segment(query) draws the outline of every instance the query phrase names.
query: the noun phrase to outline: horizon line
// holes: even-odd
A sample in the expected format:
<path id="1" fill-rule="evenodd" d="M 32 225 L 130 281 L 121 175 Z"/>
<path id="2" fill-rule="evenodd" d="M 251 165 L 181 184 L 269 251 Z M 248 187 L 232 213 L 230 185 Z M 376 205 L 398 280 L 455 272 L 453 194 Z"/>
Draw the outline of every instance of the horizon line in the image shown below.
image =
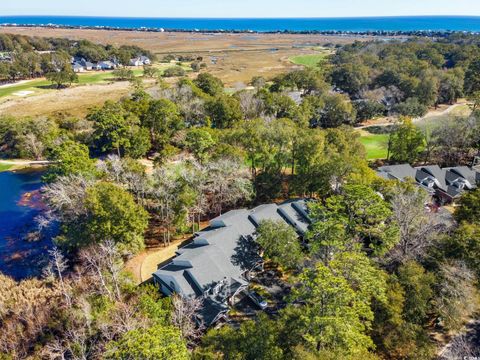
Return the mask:
<path id="1" fill-rule="evenodd" d="M 259 16 L 249 17 L 224 17 L 216 16 L 212 17 L 174 16 L 133 16 L 123 15 L 119 16 L 103 15 L 77 15 L 43 14 L 18 14 L 14 15 L 0 15 L 0 21 L 2 18 L 15 17 L 63 17 L 67 18 L 69 17 L 73 18 L 77 17 L 88 18 L 114 18 L 137 19 L 184 19 L 207 20 L 214 20 L 218 19 L 225 20 L 264 20 L 272 20 L 279 19 L 277 20 L 302 19 L 314 20 L 316 19 L 320 20 L 327 19 L 363 19 L 386 18 L 420 18 L 424 17 L 449 18 L 480 18 L 480 15 L 427 15 L 429 14 L 421 15 L 378 15 L 356 16 L 330 16 L 318 17 L 314 16 L 276 17 L 263 17 Z"/>

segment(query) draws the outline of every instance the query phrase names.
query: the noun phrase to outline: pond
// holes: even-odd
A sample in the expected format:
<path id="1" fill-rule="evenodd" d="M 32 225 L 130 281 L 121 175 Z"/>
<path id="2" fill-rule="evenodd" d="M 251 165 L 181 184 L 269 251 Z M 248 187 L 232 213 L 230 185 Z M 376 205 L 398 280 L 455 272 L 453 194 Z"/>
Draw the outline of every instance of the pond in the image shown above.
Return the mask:
<path id="1" fill-rule="evenodd" d="M 40 189 L 42 185 L 42 171 L 26 170 L 13 172 L 0 172 L 0 272 L 10 276 L 18 280 L 39 275 L 47 260 L 48 252 L 52 245 L 51 234 L 45 234 L 41 237 L 34 236 L 36 225 L 35 219 L 45 208 L 41 201 Z"/>

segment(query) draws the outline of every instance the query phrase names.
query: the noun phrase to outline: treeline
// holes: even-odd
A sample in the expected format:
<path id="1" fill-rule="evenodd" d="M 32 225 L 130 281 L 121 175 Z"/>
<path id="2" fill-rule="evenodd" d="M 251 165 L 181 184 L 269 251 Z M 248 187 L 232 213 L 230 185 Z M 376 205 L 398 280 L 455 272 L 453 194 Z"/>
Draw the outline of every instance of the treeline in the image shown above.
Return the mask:
<path id="1" fill-rule="evenodd" d="M 354 104 L 357 111 L 357 117 L 359 121 L 378 116 L 393 114 L 418 117 L 424 115 L 429 107 L 445 104 L 452 104 L 460 97 L 471 95 L 476 89 L 476 72 L 471 69 L 476 66 L 480 50 L 476 44 L 462 41 L 438 42 L 423 39 L 414 39 L 409 41 L 384 43 L 378 42 L 356 43 L 342 47 L 332 58 L 332 67 L 327 74 L 334 88 L 348 95 Z"/>
<path id="2" fill-rule="evenodd" d="M 54 38 L 32 37 L 20 35 L 6 34 L 0 34 L 0 53 L 4 53 L 0 60 L 0 81 L 12 81 L 43 76 L 48 73 L 57 72 L 66 68 L 71 70 L 71 57 L 79 57 L 91 62 L 103 61 L 116 59 L 121 64 L 128 66 L 130 59 L 143 55 L 148 56 L 151 60 L 156 57 L 148 51 L 136 46 L 130 46 L 124 45 L 117 47 L 110 45 L 105 45 L 96 44 L 86 40 L 73 40 L 58 38 Z"/>

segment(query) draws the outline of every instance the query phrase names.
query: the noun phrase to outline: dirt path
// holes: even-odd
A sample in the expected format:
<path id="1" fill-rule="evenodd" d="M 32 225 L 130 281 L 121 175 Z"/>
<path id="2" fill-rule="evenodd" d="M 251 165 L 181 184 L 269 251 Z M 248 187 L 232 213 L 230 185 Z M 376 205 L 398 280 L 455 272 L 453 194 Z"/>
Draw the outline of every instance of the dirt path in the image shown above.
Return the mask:
<path id="1" fill-rule="evenodd" d="M 466 105 L 468 103 L 465 101 L 461 101 L 455 104 L 450 105 L 443 109 L 431 110 L 426 114 L 422 117 L 413 118 L 411 122 L 416 123 L 432 118 L 447 115 L 453 111 L 458 107 Z M 373 126 L 378 126 L 382 127 L 392 125 L 394 118 L 381 118 L 374 121 L 368 122 L 364 125 L 358 127 L 355 129 L 362 129 L 367 128 Z"/>
<path id="2" fill-rule="evenodd" d="M 177 250 L 185 241 L 186 239 L 174 240 L 169 246 L 159 248 L 146 250 L 128 261 L 124 267 L 131 272 L 135 279 L 139 284 L 151 279 L 153 273 L 157 270 L 159 265 L 174 257 Z"/>
<path id="3" fill-rule="evenodd" d="M 13 160 L 0 160 L 0 164 L 12 165 L 17 166 L 22 166 L 41 165 L 47 165 L 52 163 L 51 161 L 45 160 L 28 160 L 17 159 Z"/>

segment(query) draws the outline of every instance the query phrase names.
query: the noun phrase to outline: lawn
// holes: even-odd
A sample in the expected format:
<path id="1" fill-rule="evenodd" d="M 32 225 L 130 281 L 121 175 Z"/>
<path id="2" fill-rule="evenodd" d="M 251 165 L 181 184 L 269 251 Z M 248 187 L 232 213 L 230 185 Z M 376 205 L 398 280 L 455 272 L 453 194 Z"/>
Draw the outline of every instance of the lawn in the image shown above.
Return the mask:
<path id="1" fill-rule="evenodd" d="M 12 165 L 8 164 L 4 164 L 0 163 L 0 172 L 8 171 L 8 170 L 12 168 Z"/>
<path id="2" fill-rule="evenodd" d="M 52 84 L 48 81 L 43 79 L 38 79 L 40 80 L 34 80 L 24 83 L 7 87 L 0 88 L 0 97 L 8 96 L 14 93 L 22 91 L 37 91 L 43 87 L 46 87 Z"/>
<path id="3" fill-rule="evenodd" d="M 10 96 L 15 93 L 23 91 L 31 91 L 37 94 L 39 90 L 48 90 L 52 84 L 52 83 L 44 79 L 38 79 L 16 85 L 0 88 L 0 97 Z M 111 71 L 106 71 L 102 72 L 89 72 L 78 74 L 79 81 L 77 84 L 83 85 L 90 84 L 95 84 L 104 82 L 113 81 L 114 79 Z M 133 69 L 135 76 L 141 76 L 143 73 L 143 69 Z"/>
<path id="4" fill-rule="evenodd" d="M 329 54 L 325 52 L 321 53 L 306 55 L 301 55 L 295 56 L 290 58 L 290 61 L 294 63 L 294 64 L 301 65 L 308 67 L 317 67 L 319 63 L 323 62 Z"/>
<path id="5" fill-rule="evenodd" d="M 388 142 L 389 134 L 372 134 L 365 131 L 364 133 L 362 130 L 362 134 L 359 140 L 364 146 L 366 150 L 367 154 L 367 160 L 385 159 L 387 157 L 388 149 Z"/>

